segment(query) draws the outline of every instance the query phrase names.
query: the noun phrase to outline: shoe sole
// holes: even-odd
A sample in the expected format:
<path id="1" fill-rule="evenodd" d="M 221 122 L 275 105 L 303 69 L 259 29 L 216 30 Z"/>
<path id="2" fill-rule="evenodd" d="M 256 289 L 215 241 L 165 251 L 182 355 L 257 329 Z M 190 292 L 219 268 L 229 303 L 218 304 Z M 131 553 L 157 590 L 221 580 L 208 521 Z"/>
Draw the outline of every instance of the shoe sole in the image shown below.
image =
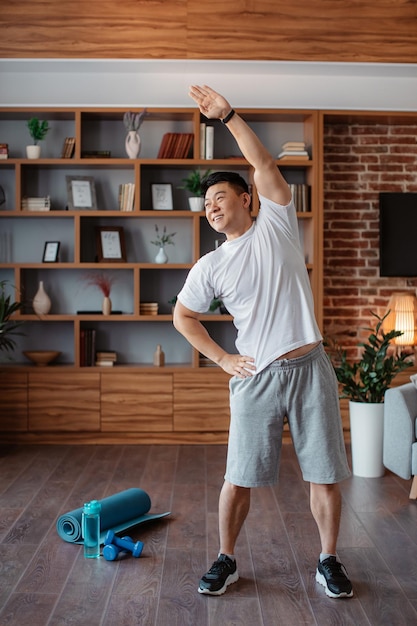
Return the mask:
<path id="1" fill-rule="evenodd" d="M 337 599 L 346 597 L 349 598 L 353 596 L 353 591 L 352 589 L 350 593 L 344 592 L 339 593 L 341 594 L 336 594 L 333 592 L 328 588 L 326 579 L 317 569 L 316 572 L 315 580 L 325 588 L 325 592 L 328 597 Z"/>
<path id="2" fill-rule="evenodd" d="M 237 571 L 230 575 L 229 575 L 224 584 L 220 589 L 215 591 L 211 591 L 208 589 L 199 587 L 198 590 L 199 593 L 207 595 L 214 595 L 216 596 L 224 594 L 228 586 L 236 582 L 239 578 L 238 571 Z"/>

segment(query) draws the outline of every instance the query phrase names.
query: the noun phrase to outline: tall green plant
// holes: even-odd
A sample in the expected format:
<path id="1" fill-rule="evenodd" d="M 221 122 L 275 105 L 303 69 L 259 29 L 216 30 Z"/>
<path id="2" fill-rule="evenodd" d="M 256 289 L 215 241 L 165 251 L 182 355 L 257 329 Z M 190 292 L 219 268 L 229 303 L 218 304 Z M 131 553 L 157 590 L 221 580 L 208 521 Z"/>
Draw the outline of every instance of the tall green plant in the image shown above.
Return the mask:
<path id="1" fill-rule="evenodd" d="M 23 303 L 16 301 L 12 301 L 11 295 L 6 295 L 6 286 L 8 281 L 2 280 L 4 281 L 0 281 L 0 350 L 9 351 L 13 351 L 15 347 L 16 343 L 11 335 L 20 335 L 24 334 L 17 331 L 17 329 L 24 322 L 11 317 L 18 311 L 23 309 Z"/>
<path id="2" fill-rule="evenodd" d="M 28 120 L 27 124 L 30 135 L 33 139 L 35 146 L 40 141 L 44 139 L 49 129 L 48 121 L 44 120 L 41 122 L 38 118 L 32 118 Z"/>
<path id="3" fill-rule="evenodd" d="M 404 353 L 387 355 L 390 343 L 393 339 L 403 334 L 401 331 L 393 330 L 386 333 L 382 329 L 383 322 L 389 312 L 382 318 L 374 313 L 370 313 L 378 320 L 375 328 L 366 328 L 370 333 L 366 342 L 361 342 L 357 345 L 364 349 L 360 361 L 349 363 L 346 350 L 342 350 L 337 344 L 333 344 L 333 352 L 332 359 L 335 372 L 338 380 L 341 385 L 341 398 L 347 398 L 355 402 L 374 403 L 380 403 L 384 401 L 384 395 L 396 375 L 414 364 L 410 361 Z"/>

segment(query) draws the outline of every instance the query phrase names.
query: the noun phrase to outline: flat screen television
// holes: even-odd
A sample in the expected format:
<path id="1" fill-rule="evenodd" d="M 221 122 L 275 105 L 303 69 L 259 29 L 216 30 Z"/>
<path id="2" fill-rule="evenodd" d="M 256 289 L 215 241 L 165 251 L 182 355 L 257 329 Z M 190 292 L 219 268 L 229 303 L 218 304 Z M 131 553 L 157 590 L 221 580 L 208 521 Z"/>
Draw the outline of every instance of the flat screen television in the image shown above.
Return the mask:
<path id="1" fill-rule="evenodd" d="M 380 276 L 403 277 L 410 276 L 417 277 L 417 193 L 379 193 L 380 221 Z"/>

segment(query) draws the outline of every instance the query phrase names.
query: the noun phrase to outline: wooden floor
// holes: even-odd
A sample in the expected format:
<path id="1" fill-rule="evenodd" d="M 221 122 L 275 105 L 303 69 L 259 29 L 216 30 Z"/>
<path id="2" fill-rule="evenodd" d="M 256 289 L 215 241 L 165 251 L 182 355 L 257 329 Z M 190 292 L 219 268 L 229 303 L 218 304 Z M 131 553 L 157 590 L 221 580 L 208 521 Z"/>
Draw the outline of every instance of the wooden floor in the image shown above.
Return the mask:
<path id="1" fill-rule="evenodd" d="M 410 483 L 387 473 L 382 479 L 351 478 L 343 483 L 343 519 L 338 550 L 355 587 L 353 599 L 330 600 L 313 578 L 320 545 L 316 529 L 309 512 L 307 484 L 302 482 L 291 444 L 285 444 L 278 487 L 253 490 L 251 510 L 238 544 L 237 553 L 240 578 L 222 597 L 207 597 L 197 593 L 198 580 L 217 555 L 217 502 L 224 466 L 226 446 L 21 446 L 0 448 L 0 624 L 11 626 L 98 626 L 216 626 L 239 625 L 249 626 L 350 625 L 397 626 L 417 624 L 417 503 L 408 499 Z M 140 487 L 151 495 L 153 513 L 173 511 L 170 517 L 130 530 L 128 535 L 145 543 L 141 559 L 128 558 L 117 562 L 83 559 L 82 547 L 61 541 L 54 526 L 58 516 L 93 498 L 99 499 L 133 486 Z"/>

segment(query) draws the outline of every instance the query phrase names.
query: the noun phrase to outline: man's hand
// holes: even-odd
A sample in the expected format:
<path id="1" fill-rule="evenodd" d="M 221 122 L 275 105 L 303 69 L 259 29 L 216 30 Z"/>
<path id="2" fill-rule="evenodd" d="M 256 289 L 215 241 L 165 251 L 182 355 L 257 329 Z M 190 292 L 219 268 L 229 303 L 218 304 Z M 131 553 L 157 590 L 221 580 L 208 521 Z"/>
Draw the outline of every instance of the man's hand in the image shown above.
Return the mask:
<path id="1" fill-rule="evenodd" d="M 194 100 L 203 114 L 210 119 L 223 119 L 230 112 L 232 108 L 228 101 L 222 96 L 206 85 L 202 86 L 194 85 L 190 87 L 189 93 L 190 97 Z"/>
<path id="2" fill-rule="evenodd" d="M 254 364 L 254 360 L 252 357 L 244 356 L 237 354 L 230 354 L 226 353 L 218 362 L 218 365 L 227 373 L 238 377 L 242 379 L 252 376 L 256 368 Z"/>

